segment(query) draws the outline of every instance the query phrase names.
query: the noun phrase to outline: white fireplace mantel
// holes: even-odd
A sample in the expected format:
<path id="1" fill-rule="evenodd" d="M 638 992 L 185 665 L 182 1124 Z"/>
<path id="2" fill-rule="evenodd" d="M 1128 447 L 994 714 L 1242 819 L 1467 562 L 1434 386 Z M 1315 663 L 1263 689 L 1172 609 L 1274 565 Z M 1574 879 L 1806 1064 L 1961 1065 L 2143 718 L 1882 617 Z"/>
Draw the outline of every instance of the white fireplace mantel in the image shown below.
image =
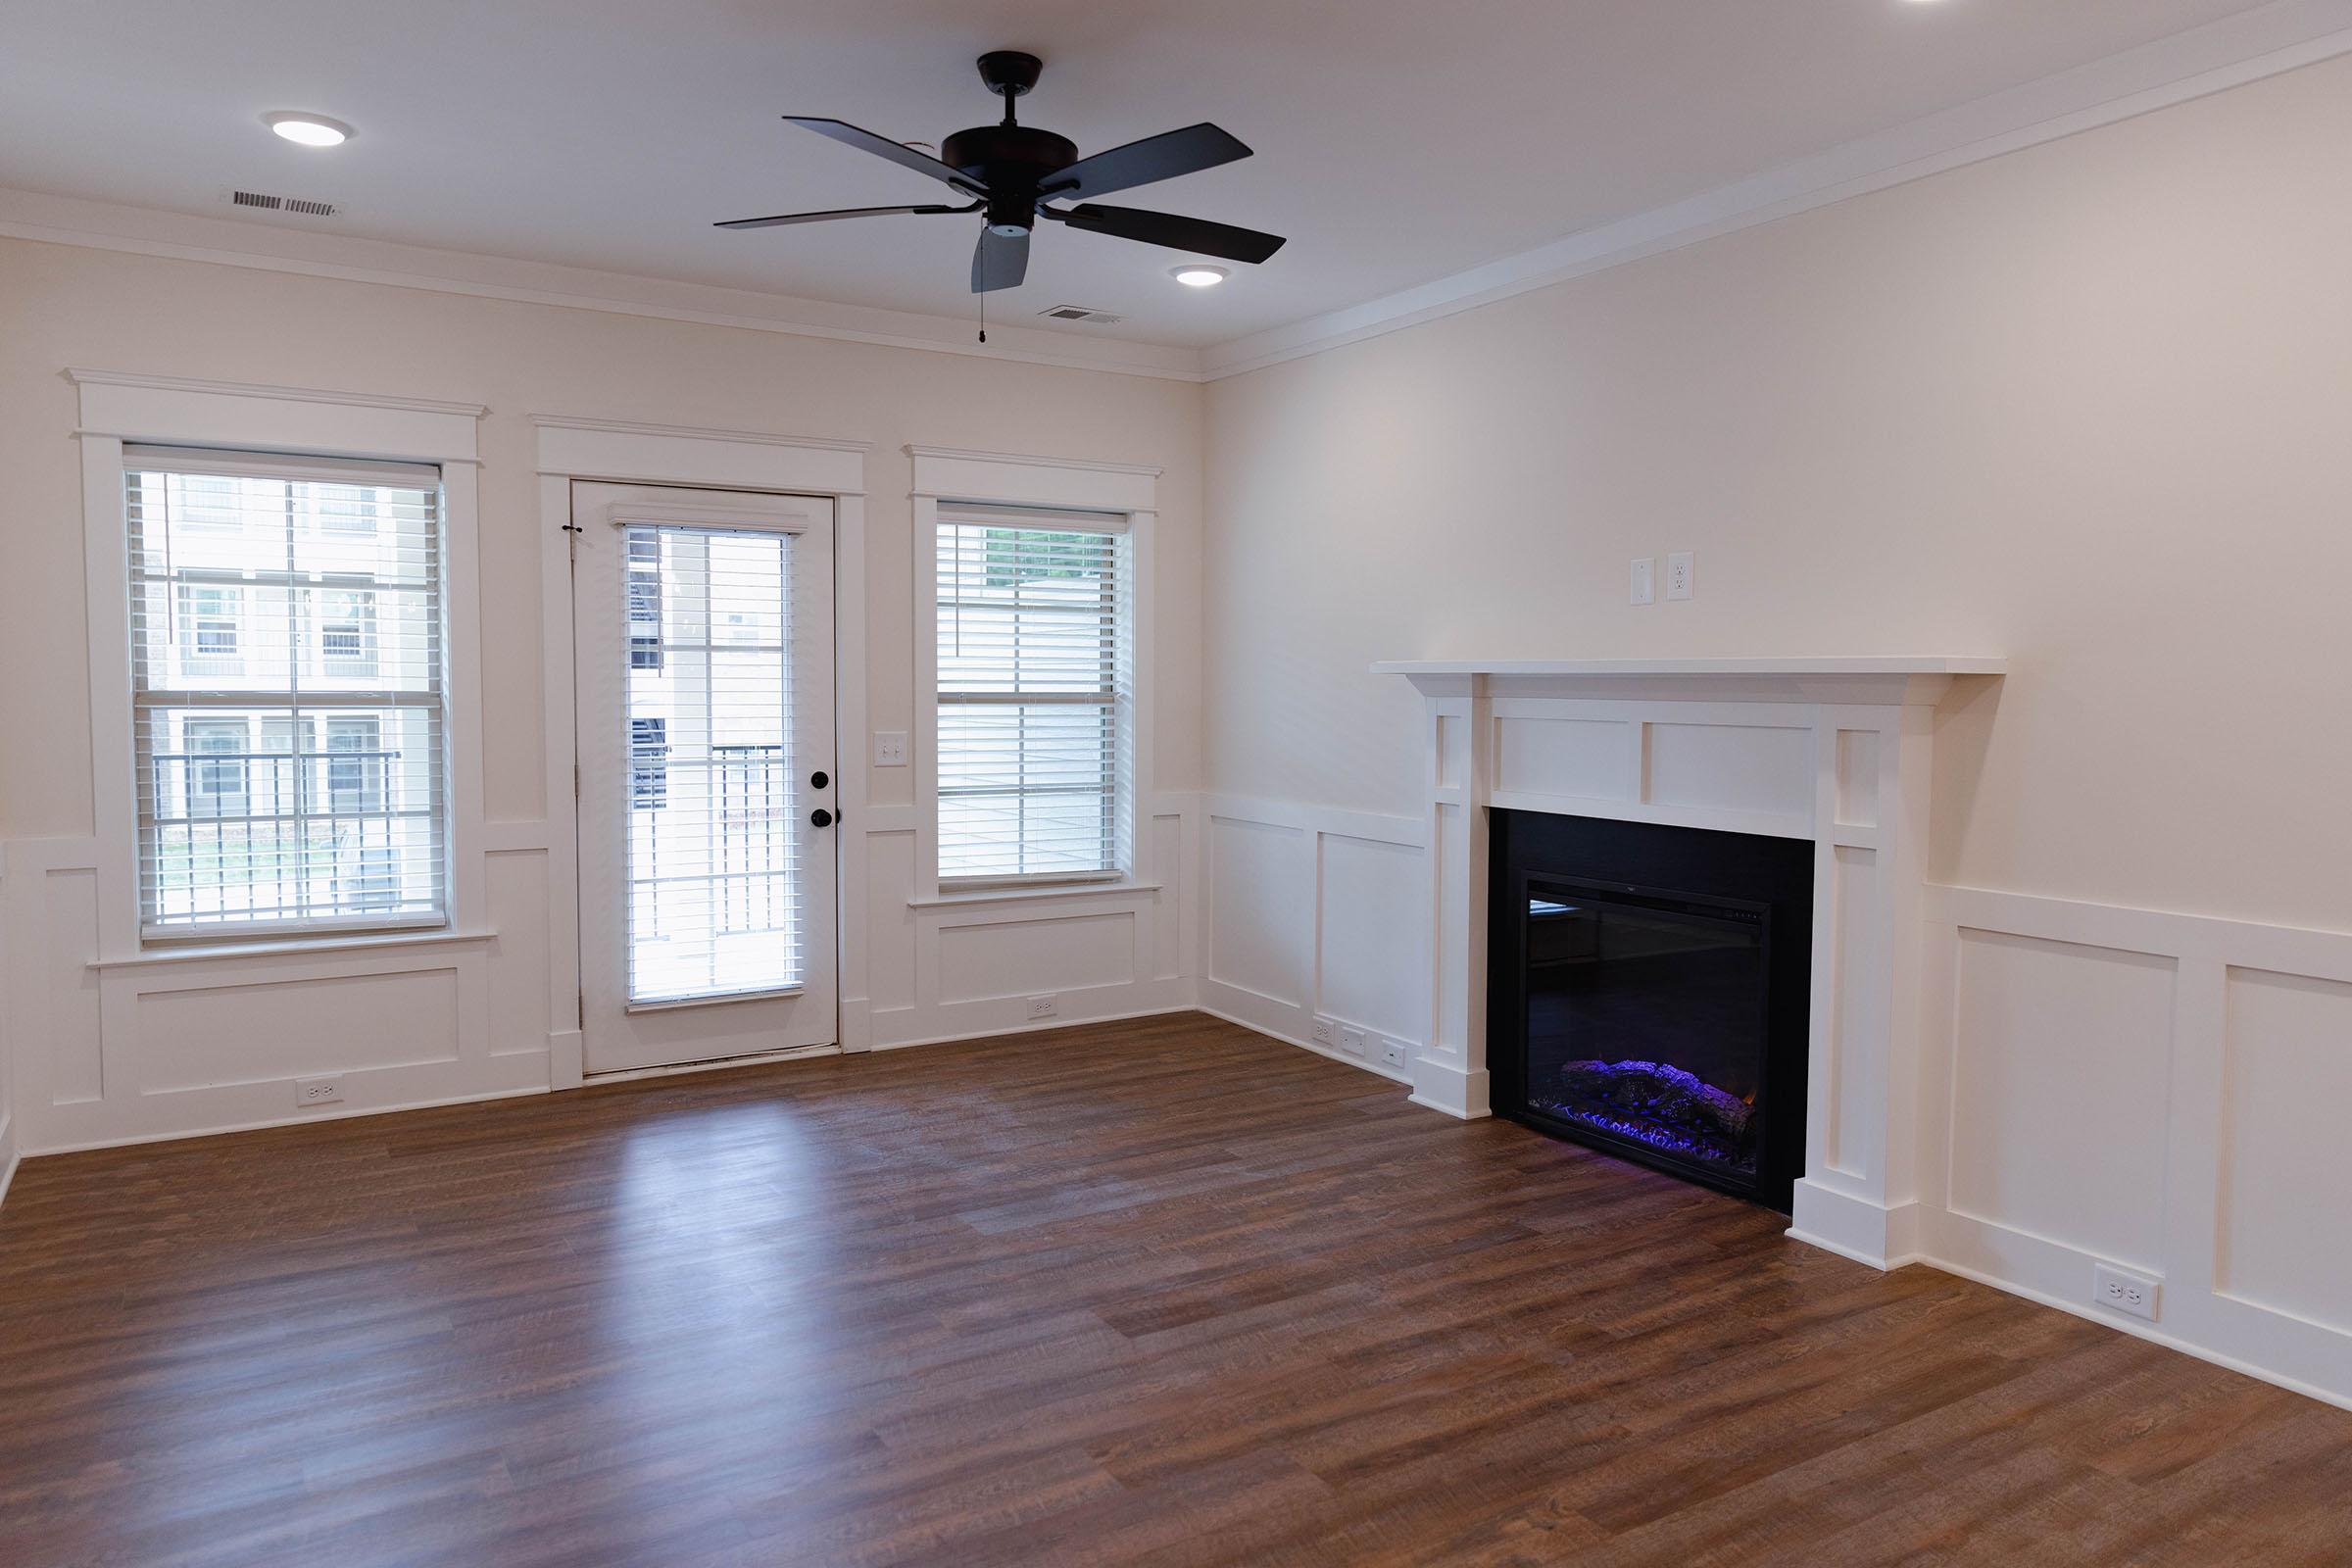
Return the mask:
<path id="1" fill-rule="evenodd" d="M 2004 676 L 1997 657 L 1892 656 L 1779 659 L 1397 661 L 1375 664 L 1375 672 L 1406 676 L 1424 696 L 1436 937 L 1433 1029 L 1413 1067 L 1414 1101 L 1464 1118 L 1488 1115 L 1485 999 L 1489 808 L 1512 808 L 1806 839 L 1816 846 L 1805 1175 L 1797 1182 L 1791 1234 L 1886 1268 L 1913 1256 L 1923 1141 L 1940 1137 L 1941 1109 L 1923 1102 L 1922 1043 L 1931 1005 L 1921 955 L 1935 709 L 1957 680 Z"/>

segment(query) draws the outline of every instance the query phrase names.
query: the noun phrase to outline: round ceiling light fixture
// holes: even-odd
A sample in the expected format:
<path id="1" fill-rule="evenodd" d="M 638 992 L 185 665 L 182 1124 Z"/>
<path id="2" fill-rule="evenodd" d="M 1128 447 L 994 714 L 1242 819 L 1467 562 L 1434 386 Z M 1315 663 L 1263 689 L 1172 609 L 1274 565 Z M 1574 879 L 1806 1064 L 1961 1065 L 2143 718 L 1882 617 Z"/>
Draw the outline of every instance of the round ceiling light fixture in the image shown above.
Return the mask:
<path id="1" fill-rule="evenodd" d="M 1181 283 L 1193 288 L 1207 288 L 1222 282 L 1228 277 L 1229 271 L 1225 268 L 1203 264 L 1195 263 L 1182 265 L 1170 270 L 1170 275 Z"/>
<path id="2" fill-rule="evenodd" d="M 308 112 L 279 111 L 263 116 L 263 122 L 279 137 L 305 147 L 325 148 L 340 145 L 356 133 L 350 125 L 327 117 Z"/>

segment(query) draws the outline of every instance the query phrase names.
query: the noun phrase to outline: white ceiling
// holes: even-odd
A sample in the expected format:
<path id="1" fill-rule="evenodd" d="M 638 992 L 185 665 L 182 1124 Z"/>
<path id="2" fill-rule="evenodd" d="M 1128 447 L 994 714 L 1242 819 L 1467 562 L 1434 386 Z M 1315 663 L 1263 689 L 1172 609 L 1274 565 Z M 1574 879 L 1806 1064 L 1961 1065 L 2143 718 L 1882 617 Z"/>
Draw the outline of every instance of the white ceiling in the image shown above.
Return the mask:
<path id="1" fill-rule="evenodd" d="M 1256 158 L 1115 199 L 1290 235 L 1282 254 L 1212 291 L 1183 290 L 1165 275 L 1177 254 L 1051 227 L 1038 235 L 1027 285 L 989 303 L 1004 323 L 1068 302 L 1129 316 L 1113 335 L 1172 346 L 1213 345 L 1408 288 L 2231 15 L 2269 9 L 2239 0 L 215 0 L 0 1 L 0 186 L 216 216 L 233 185 L 332 201 L 347 209 L 324 226 L 352 235 L 958 318 L 977 219 L 893 218 L 733 234 L 712 220 L 791 210 L 939 200 L 931 181 L 779 122 L 781 113 L 835 116 L 902 139 L 930 141 L 996 117 L 970 62 L 985 48 L 1027 48 L 1048 64 L 1021 116 L 1094 150 L 1206 119 L 1252 144 Z M 334 152 L 298 150 L 263 130 L 262 113 L 310 108 L 353 122 L 360 135 Z"/>

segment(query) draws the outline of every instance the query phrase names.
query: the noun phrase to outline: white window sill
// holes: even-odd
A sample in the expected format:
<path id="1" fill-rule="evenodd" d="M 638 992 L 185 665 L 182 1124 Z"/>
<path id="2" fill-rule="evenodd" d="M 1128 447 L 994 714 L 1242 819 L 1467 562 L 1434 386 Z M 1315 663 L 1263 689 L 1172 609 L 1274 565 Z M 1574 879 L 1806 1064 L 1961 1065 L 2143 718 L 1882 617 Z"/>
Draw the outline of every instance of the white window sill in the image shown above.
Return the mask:
<path id="1" fill-rule="evenodd" d="M 499 933 L 489 930 L 463 932 L 437 929 L 414 932 L 377 932 L 362 935 L 318 937 L 295 940 L 205 944 L 156 949 L 127 956 L 92 959 L 86 966 L 93 969 L 110 969 L 261 956 L 350 954 L 420 946 L 483 943 L 494 939 Z"/>
<path id="2" fill-rule="evenodd" d="M 1071 882 L 950 891 L 907 899 L 907 907 L 916 908 L 1025 902 L 1038 900 L 1150 894 L 1161 891 L 1163 883 L 1117 880 L 1090 882 Z"/>

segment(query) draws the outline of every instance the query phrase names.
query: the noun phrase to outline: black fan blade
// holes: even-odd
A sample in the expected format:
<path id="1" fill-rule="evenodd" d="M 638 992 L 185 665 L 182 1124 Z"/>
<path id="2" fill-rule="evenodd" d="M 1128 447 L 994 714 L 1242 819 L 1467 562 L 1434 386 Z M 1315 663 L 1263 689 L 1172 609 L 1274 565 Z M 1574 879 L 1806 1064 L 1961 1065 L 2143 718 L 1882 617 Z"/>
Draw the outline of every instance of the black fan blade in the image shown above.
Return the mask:
<path id="1" fill-rule="evenodd" d="M 863 150 L 974 194 L 986 195 L 985 183 L 934 158 L 879 134 L 831 118 L 782 117 L 790 122 L 844 144 Z"/>
<path id="2" fill-rule="evenodd" d="M 818 211 L 723 221 L 712 226 L 730 229 L 750 229 L 861 217 L 906 214 L 961 214 L 979 210 L 979 204 L 961 207 L 933 204 Z"/>
<path id="3" fill-rule="evenodd" d="M 1213 123 L 1203 122 L 1140 140 L 1081 160 L 1041 181 L 1041 196 L 1090 198 L 1204 170 L 1251 156 L 1253 150 Z"/>
<path id="4" fill-rule="evenodd" d="M 1266 261 L 1287 242 L 1283 237 L 1217 222 L 1150 211 L 1094 205 L 1083 205 L 1064 211 L 1041 209 L 1042 213 L 1075 228 L 1164 247 L 1254 264 Z"/>
<path id="5" fill-rule="evenodd" d="M 1009 235 L 1000 233 L 992 226 L 983 230 L 974 252 L 971 274 L 971 292 L 982 293 L 1017 287 L 1024 279 L 1029 250 L 1029 233 L 1025 231 Z"/>

